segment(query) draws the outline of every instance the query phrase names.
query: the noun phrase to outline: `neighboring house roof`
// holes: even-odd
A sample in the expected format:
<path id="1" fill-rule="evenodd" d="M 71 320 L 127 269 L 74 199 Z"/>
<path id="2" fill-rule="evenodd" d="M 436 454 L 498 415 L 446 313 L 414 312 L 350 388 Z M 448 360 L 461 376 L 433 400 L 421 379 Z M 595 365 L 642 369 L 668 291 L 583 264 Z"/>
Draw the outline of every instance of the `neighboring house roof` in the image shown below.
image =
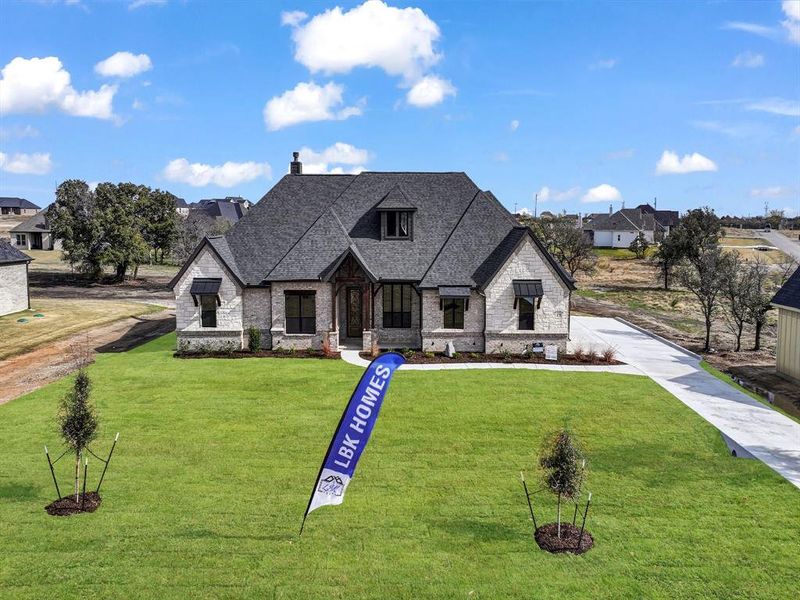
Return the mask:
<path id="1" fill-rule="evenodd" d="M 20 198 L 16 197 L 0 197 L 0 208 L 10 208 L 31 209 L 35 209 L 39 211 L 40 207 L 33 203 L 25 199 Z"/>
<path id="2" fill-rule="evenodd" d="M 798 268 L 778 291 L 773 298 L 771 302 L 772 304 L 796 309 L 800 311 L 800 268 Z"/>
<path id="3" fill-rule="evenodd" d="M 244 212 L 240 203 L 226 200 L 214 199 L 204 199 L 195 205 L 195 210 L 200 210 L 207 214 L 210 218 L 218 218 L 227 220 L 232 223 L 238 222 L 244 214 Z"/>
<path id="4" fill-rule="evenodd" d="M 663 227 L 672 227 L 677 226 L 680 220 L 679 213 L 678 211 L 666 210 L 658 210 L 648 204 L 642 204 L 636 207 L 638 209 L 645 213 L 652 214 L 657 222 Z"/>
<path id="5" fill-rule="evenodd" d="M 610 215 L 598 215 L 585 225 L 583 229 L 598 231 L 628 231 L 632 230 L 647 231 L 654 231 L 657 226 L 660 227 L 656 222 L 653 215 L 637 209 L 622 209 Z"/>
<path id="6" fill-rule="evenodd" d="M 44 212 L 40 212 L 24 221 L 10 230 L 10 233 L 28 233 L 33 232 L 46 233 L 50 232 L 50 228 L 46 218 L 46 214 Z"/>
<path id="7" fill-rule="evenodd" d="M 490 192 L 482 192 L 465 173 L 363 172 L 357 175 L 286 175 L 222 238 L 214 238 L 208 241 L 239 279 L 249 285 L 288 280 L 325 280 L 347 256 L 353 256 L 372 280 L 421 282 L 419 287 L 458 286 L 479 287 L 486 284 L 526 236 L 530 237 L 565 284 L 574 288 L 573 281 L 526 227 L 521 227 Z M 396 210 L 415 208 L 412 239 L 381 240 L 380 211 L 390 207 Z"/>
<path id="8" fill-rule="evenodd" d="M 189 206 L 185 199 L 181 198 L 176 198 L 175 201 L 175 207 L 178 208 L 188 208 Z"/>
<path id="9" fill-rule="evenodd" d="M 12 264 L 16 263 L 29 262 L 34 259 L 20 251 L 14 247 L 6 240 L 0 239 L 0 264 Z"/>

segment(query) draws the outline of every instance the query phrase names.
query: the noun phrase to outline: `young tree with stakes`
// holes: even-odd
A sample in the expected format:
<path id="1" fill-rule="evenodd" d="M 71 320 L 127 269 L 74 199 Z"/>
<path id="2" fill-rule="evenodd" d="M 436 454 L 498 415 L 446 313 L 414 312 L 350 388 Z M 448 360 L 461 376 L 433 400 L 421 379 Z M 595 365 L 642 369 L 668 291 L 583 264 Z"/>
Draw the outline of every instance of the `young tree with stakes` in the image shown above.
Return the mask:
<path id="1" fill-rule="evenodd" d="M 580 494 L 585 471 L 585 460 L 578 442 L 567 428 L 561 430 L 546 440 L 543 455 L 540 459 L 540 464 L 543 470 L 543 480 L 545 485 L 552 493 L 557 495 L 557 537 L 561 538 L 561 507 L 562 499 L 575 501 Z"/>
<path id="2" fill-rule="evenodd" d="M 62 401 L 58 417 L 59 429 L 64 442 L 75 452 L 75 498 L 77 503 L 79 499 L 79 484 L 80 462 L 82 453 L 95 438 L 97 434 L 98 422 L 94 408 L 90 401 L 91 382 L 85 369 L 81 367 L 76 377 L 73 388 L 67 393 Z"/>

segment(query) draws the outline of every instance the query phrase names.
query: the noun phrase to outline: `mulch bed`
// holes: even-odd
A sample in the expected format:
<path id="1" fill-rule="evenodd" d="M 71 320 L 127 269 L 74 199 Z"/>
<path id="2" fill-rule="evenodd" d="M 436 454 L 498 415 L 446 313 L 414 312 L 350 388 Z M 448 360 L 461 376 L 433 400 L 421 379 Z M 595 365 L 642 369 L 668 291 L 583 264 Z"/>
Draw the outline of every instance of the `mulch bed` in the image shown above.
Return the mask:
<path id="1" fill-rule="evenodd" d="M 87 492 L 85 495 L 85 503 L 82 509 L 83 498 L 83 494 L 79 494 L 77 503 L 74 495 L 67 496 L 53 502 L 45 507 L 46 512 L 52 516 L 67 516 L 78 513 L 85 512 L 93 512 L 97 510 L 101 502 L 101 498 L 97 492 Z"/>
<path id="2" fill-rule="evenodd" d="M 441 353 L 426 353 L 415 351 L 411 353 L 400 353 L 406 358 L 406 362 L 410 364 L 438 364 L 461 363 L 507 363 L 556 364 L 605 365 L 621 365 L 626 363 L 613 359 L 608 362 L 601 357 L 591 358 L 584 356 L 578 358 L 572 355 L 560 355 L 556 361 L 546 360 L 542 354 L 522 355 L 510 355 L 475 353 L 458 353 L 457 357 L 450 358 Z M 375 358 L 369 353 L 363 352 L 359 355 L 366 360 L 371 360 Z"/>
<path id="3" fill-rule="evenodd" d="M 561 538 L 557 537 L 557 523 L 550 523 L 543 525 L 536 530 L 535 535 L 536 541 L 540 548 L 552 553 L 559 553 L 570 552 L 576 554 L 583 554 L 594 546 L 594 539 L 588 531 L 584 530 L 580 543 L 580 548 L 578 548 L 578 543 L 580 535 L 580 528 L 569 523 L 561 523 Z"/>
<path id="4" fill-rule="evenodd" d="M 333 352 L 326 354 L 320 350 L 315 350 L 300 350 L 288 351 L 264 350 L 257 352 L 244 351 L 220 352 L 202 352 L 180 351 L 174 353 L 174 357 L 190 359 L 197 358 L 223 358 L 230 359 L 253 358 L 305 358 L 328 359 L 340 359 L 340 352 Z"/>

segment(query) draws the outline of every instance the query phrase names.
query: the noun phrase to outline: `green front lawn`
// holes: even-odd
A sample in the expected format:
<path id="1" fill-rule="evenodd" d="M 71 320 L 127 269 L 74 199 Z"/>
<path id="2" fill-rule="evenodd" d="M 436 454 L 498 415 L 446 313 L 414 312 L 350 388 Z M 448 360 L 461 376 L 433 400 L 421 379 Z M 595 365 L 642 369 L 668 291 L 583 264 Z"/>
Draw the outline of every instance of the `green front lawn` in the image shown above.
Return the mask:
<path id="1" fill-rule="evenodd" d="M 53 421 L 57 401 L 71 382 L 67 379 L 0 407 L 0 553 L 0 596 L 19 598 L 117 597 L 444 598 L 630 598 L 657 597 L 784 598 L 795 594 L 800 541 L 800 492 L 757 460 L 731 459 L 717 431 L 648 379 L 622 375 L 509 370 L 416 372 L 397 373 L 371 441 L 342 506 L 321 508 L 310 516 L 303 537 L 297 538 L 301 517 L 326 446 L 361 370 L 340 361 L 287 359 L 185 360 L 171 358 L 174 336 L 167 336 L 125 354 L 102 354 L 91 369 L 105 433 L 95 450 L 106 450 L 116 430 L 122 433 L 104 488 L 99 512 L 65 518 L 49 517 L 42 508 L 55 496 L 41 446 L 58 447 Z M 582 557 L 549 555 L 535 547 L 517 473 L 524 468 L 532 478 L 541 436 L 566 421 L 583 437 L 591 461 L 588 487 L 595 500 L 588 524 L 597 546 Z M 70 464 L 65 460 L 58 464 L 63 489 L 68 487 Z M 552 520 L 556 506 L 547 499 L 547 520 Z M 536 496 L 540 520 L 546 498 Z M 98 475 L 98 460 L 89 469 Z"/>

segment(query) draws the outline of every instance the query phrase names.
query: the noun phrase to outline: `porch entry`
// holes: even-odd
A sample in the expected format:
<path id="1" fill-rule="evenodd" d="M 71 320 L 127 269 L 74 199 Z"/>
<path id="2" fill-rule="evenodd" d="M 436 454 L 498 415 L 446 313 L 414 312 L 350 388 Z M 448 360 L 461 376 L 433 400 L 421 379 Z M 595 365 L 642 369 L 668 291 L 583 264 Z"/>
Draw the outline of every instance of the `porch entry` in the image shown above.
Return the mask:
<path id="1" fill-rule="evenodd" d="M 346 336 L 349 338 L 362 338 L 363 334 L 362 320 L 363 318 L 363 294 L 360 287 L 348 287 L 346 291 Z"/>

